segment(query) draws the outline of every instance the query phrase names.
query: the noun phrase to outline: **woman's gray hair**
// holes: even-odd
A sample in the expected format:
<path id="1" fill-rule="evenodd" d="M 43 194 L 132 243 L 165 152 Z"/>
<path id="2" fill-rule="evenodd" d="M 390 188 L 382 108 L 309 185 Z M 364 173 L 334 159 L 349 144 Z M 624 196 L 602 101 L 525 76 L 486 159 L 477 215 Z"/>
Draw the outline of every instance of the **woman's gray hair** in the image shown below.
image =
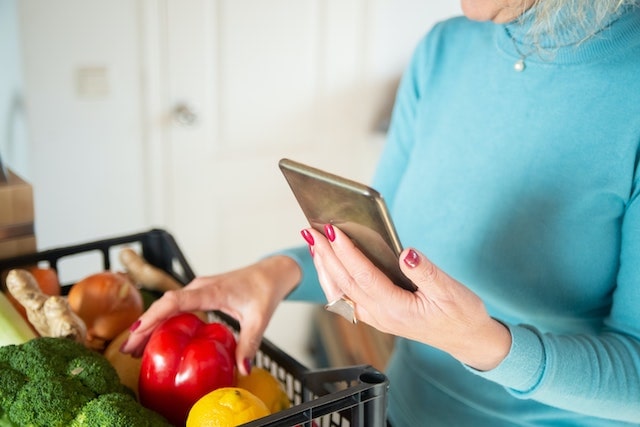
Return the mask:
<path id="1" fill-rule="evenodd" d="M 538 45 L 542 39 L 559 41 L 561 37 L 565 40 L 568 35 L 573 42 L 581 42 L 597 34 L 608 22 L 612 15 L 616 13 L 623 7 L 633 4 L 638 4 L 638 0 L 534 0 L 530 12 L 521 16 L 532 19 L 529 35 L 534 44 Z"/>

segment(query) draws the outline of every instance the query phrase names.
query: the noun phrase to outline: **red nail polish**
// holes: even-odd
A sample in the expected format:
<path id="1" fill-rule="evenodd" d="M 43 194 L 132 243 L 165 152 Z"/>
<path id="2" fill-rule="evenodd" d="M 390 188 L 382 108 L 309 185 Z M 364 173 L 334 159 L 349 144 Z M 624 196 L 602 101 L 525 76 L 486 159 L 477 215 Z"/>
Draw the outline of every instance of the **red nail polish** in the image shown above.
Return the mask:
<path id="1" fill-rule="evenodd" d="M 304 229 L 301 232 L 302 237 L 303 237 L 308 244 L 312 246 L 315 242 L 313 237 L 309 231 L 310 230 Z"/>
<path id="2" fill-rule="evenodd" d="M 246 370 L 247 375 L 250 374 L 252 366 L 251 362 L 249 358 L 245 358 L 243 362 L 245 370 Z"/>
<path id="3" fill-rule="evenodd" d="M 141 320 L 138 320 L 132 324 L 129 329 L 130 332 L 134 332 L 140 325 L 141 324 Z"/>
<path id="4" fill-rule="evenodd" d="M 408 267 L 413 268 L 417 267 L 420 261 L 420 258 L 418 254 L 415 250 L 411 249 L 410 249 L 404 259 L 404 262 Z"/>
<path id="5" fill-rule="evenodd" d="M 327 224 L 324 226 L 325 234 L 325 235 L 330 242 L 333 242 L 335 239 L 336 238 L 334 226 L 333 228 L 332 224 Z"/>

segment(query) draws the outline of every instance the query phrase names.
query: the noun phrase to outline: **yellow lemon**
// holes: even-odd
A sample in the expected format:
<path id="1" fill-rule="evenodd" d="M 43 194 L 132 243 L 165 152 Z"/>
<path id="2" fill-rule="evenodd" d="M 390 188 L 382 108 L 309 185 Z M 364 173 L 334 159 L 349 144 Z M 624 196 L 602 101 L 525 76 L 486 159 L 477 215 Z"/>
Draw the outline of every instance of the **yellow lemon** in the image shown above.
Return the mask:
<path id="1" fill-rule="evenodd" d="M 259 367 L 253 367 L 249 376 L 237 376 L 237 387 L 245 389 L 249 391 L 261 399 L 269 409 L 273 413 L 290 407 L 290 401 L 280 382 L 268 371 Z"/>
<path id="2" fill-rule="evenodd" d="M 215 390 L 207 394 L 198 400 L 190 410 L 186 423 L 186 427 L 234 427 L 252 421 L 270 414 L 269 410 L 261 400 L 250 392 L 244 389 L 236 387 L 223 387 Z"/>

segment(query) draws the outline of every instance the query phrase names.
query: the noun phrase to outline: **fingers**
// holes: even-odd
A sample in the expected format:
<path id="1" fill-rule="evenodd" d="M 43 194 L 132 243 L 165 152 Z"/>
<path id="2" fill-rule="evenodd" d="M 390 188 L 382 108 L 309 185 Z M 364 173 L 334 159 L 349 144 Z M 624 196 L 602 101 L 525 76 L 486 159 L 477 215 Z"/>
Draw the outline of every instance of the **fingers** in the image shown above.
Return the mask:
<path id="1" fill-rule="evenodd" d="M 175 314 L 182 312 L 199 311 L 204 301 L 203 294 L 196 285 L 196 289 L 185 289 L 167 292 L 150 307 L 133 325 L 129 338 L 119 350 L 124 353 L 128 353 L 135 357 L 141 357 L 152 332 L 161 322 Z M 235 358 L 240 373 L 246 375 L 250 373 L 251 367 L 251 362 L 258 350 L 266 327 L 266 316 L 248 315 L 240 311 L 238 316 L 241 323 L 241 327 L 237 342 Z M 247 309 L 254 314 L 258 311 Z"/>
<path id="2" fill-rule="evenodd" d="M 266 325 L 250 321 L 245 322 L 247 323 L 243 323 L 238 337 L 236 351 L 236 364 L 241 375 L 248 375 L 251 370 L 251 361 L 255 356 L 260 346 L 264 332 L 266 328 Z"/>
<path id="3" fill-rule="evenodd" d="M 336 227 L 329 225 L 325 227 L 325 234 L 309 228 L 306 232 L 313 237 L 314 243 L 311 248 L 320 283 L 330 303 L 335 301 L 344 295 L 353 302 L 353 308 L 356 319 L 377 327 L 381 327 L 378 323 L 382 313 L 393 299 L 397 297 L 403 298 L 402 289 L 396 286 L 358 250 L 348 236 Z M 406 304 L 405 300 L 400 305 Z"/>
<path id="4" fill-rule="evenodd" d="M 379 270 L 354 244 L 349 237 L 336 226 L 328 224 L 324 227 L 327 238 L 317 238 L 320 242 L 315 249 L 318 255 L 313 258 L 318 269 L 318 273 L 321 280 L 326 277 L 326 281 L 331 283 L 334 288 L 339 288 L 340 292 L 345 294 L 351 298 L 357 298 L 361 303 L 363 299 L 377 299 L 381 296 L 388 297 L 390 292 L 395 294 L 400 288 L 396 289 L 386 275 Z M 313 229 L 309 232 L 323 236 Z"/>
<path id="5" fill-rule="evenodd" d="M 197 288 L 192 290 L 185 288 L 180 290 L 165 292 L 162 297 L 155 301 L 143 315 L 132 325 L 132 329 L 128 340 L 124 343 L 120 349 L 121 352 L 130 354 L 135 357 L 140 357 L 149 338 L 154 329 L 163 321 L 169 317 L 180 312 L 188 312 L 201 310 L 203 302 L 201 292 Z"/>
<path id="6" fill-rule="evenodd" d="M 340 298 L 344 293 L 337 282 L 340 278 L 335 277 L 336 272 L 342 271 L 345 276 L 344 269 L 337 258 L 328 256 L 322 256 L 323 252 L 326 254 L 332 250 L 325 237 L 321 233 L 314 229 L 304 229 L 301 233 L 308 245 L 317 271 L 319 281 L 328 302 L 332 302 Z M 320 256 L 315 256 L 318 251 L 320 252 Z"/>

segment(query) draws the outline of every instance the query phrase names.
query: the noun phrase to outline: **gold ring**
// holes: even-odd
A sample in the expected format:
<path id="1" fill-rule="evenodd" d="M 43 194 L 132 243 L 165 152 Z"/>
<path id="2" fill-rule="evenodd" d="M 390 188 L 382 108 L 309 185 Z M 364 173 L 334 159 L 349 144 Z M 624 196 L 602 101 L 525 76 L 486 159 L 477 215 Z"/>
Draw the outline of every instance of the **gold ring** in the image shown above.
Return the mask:
<path id="1" fill-rule="evenodd" d="M 340 315 L 350 322 L 356 325 L 357 321 L 355 314 L 355 306 L 353 302 L 344 295 L 339 298 L 325 305 L 326 310 Z"/>

